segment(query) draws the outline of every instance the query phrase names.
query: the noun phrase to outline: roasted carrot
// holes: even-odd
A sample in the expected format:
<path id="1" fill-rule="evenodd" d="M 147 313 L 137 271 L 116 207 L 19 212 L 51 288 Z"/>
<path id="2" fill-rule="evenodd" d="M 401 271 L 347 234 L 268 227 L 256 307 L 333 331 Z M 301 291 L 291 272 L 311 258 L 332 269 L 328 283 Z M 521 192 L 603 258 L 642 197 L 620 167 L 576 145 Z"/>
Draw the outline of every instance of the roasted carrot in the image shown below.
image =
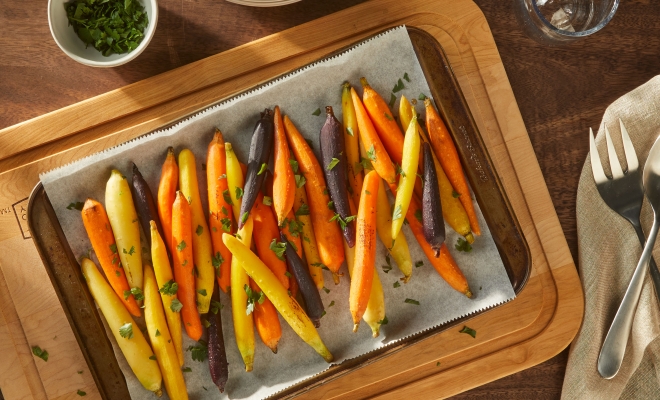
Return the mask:
<path id="1" fill-rule="evenodd" d="M 419 158 L 420 140 L 416 130 L 417 118 L 415 114 L 409 125 L 403 144 L 403 158 L 401 162 L 401 175 L 397 191 L 396 196 L 392 219 L 392 226 L 391 235 L 392 239 L 396 239 L 403 225 L 404 219 L 413 195 L 414 185 L 417 178 L 417 174 Z"/>
<path id="2" fill-rule="evenodd" d="M 190 206 L 187 200 L 181 191 L 177 191 L 174 203 L 172 209 L 172 249 L 174 278 L 178 286 L 177 294 L 180 305 L 180 310 L 184 324 L 185 330 L 190 338 L 197 341 L 201 338 L 202 332 L 202 326 L 196 303 L 195 274 L 193 258 L 192 239 L 192 225 Z M 177 307 L 178 305 L 170 307 Z"/>
<path id="3" fill-rule="evenodd" d="M 197 305 L 200 313 L 204 314 L 208 312 L 216 275 L 212 260 L 213 248 L 209 229 L 202 205 L 197 176 L 195 156 L 189 149 L 183 149 L 178 155 L 179 167 L 179 182 L 180 190 L 188 200 L 190 204 L 192 228 L 194 233 L 192 237 L 192 247 L 196 272 Z"/>
<path id="4" fill-rule="evenodd" d="M 302 232 L 302 224 L 298 221 L 296 219 L 292 210 L 288 214 L 284 221 L 284 225 L 280 227 L 280 232 L 285 234 L 293 248 L 299 257 L 302 258 L 303 250 L 301 238 Z M 287 262 L 287 270 L 290 274 L 289 281 L 289 288 L 293 297 L 296 297 L 299 289 L 299 285 L 294 276 L 289 264 Z"/>
<path id="5" fill-rule="evenodd" d="M 145 321 L 150 341 L 163 377 L 164 384 L 168 394 L 171 399 L 182 400 L 187 400 L 188 396 L 177 352 L 164 314 L 156 277 L 153 270 L 150 266 L 145 265 L 144 270 Z M 154 224 L 153 219 L 150 223 Z"/>
<path id="6" fill-rule="evenodd" d="M 286 290 L 275 276 L 261 260 L 241 241 L 229 234 L 223 234 L 223 241 L 232 252 L 235 265 L 245 271 L 259 285 L 278 311 L 300 338 L 308 344 L 328 362 L 333 362 L 333 357 L 321 339 L 311 320 L 305 313 L 302 308 L 293 297 L 289 296 Z"/>
<path id="7" fill-rule="evenodd" d="M 98 305 L 117 344 L 125 357 L 128 364 L 142 385 L 148 390 L 154 392 L 159 398 L 162 393 L 161 387 L 162 375 L 157 362 L 153 360 L 154 354 L 149 344 L 131 316 L 101 274 L 94 262 L 87 258 L 83 258 L 81 264 L 82 272 L 91 294 Z"/>
<path id="8" fill-rule="evenodd" d="M 386 192 L 385 184 L 381 184 L 379 188 L 376 222 L 377 220 L 377 232 L 380 239 L 404 276 L 402 279 L 405 284 L 411 279 L 413 265 L 412 260 L 410 255 L 408 243 L 403 231 L 399 231 L 398 236 L 393 240 L 391 236 L 392 217 L 391 208 Z"/>
<path id="9" fill-rule="evenodd" d="M 281 337 L 282 332 L 278 314 L 277 311 L 270 300 L 264 295 L 263 302 L 256 301 L 254 305 L 253 317 L 256 329 L 262 341 L 273 353 L 277 353 L 277 346 Z M 252 278 L 250 280 L 250 286 L 253 293 L 261 293 L 262 291 Z"/>
<path id="10" fill-rule="evenodd" d="M 262 193 L 259 193 L 256 200 L 251 213 L 254 224 L 254 230 L 259 233 L 253 236 L 257 252 L 262 260 L 277 277 L 287 290 L 289 287 L 289 279 L 286 274 L 287 270 L 286 262 L 278 257 L 272 248 L 272 240 L 279 241 L 279 231 L 274 213 L 271 208 L 263 203 L 264 197 Z"/>
<path id="11" fill-rule="evenodd" d="M 354 203 L 359 205 L 359 198 L 362 186 L 363 179 L 362 170 L 357 168 L 360 162 L 360 155 L 358 143 L 359 134 L 354 105 L 351 98 L 351 88 L 350 83 L 346 82 L 342 85 L 342 117 L 344 133 L 344 138 L 347 163 L 347 174 L 349 191 Z"/>
<path id="12" fill-rule="evenodd" d="M 289 143 L 298 163 L 299 170 L 303 173 L 296 178 L 297 186 L 305 185 L 309 201 L 310 213 L 321 259 L 323 263 L 336 275 L 344 260 L 344 255 L 342 241 L 342 234 L 337 223 L 333 222 L 334 213 L 329 207 L 330 198 L 328 194 L 323 172 L 311 148 L 287 116 L 284 116 L 284 123 L 285 129 Z"/>
<path id="13" fill-rule="evenodd" d="M 141 313 L 134 296 L 125 296 L 126 292 L 130 293 L 130 288 L 120 261 L 114 236 L 107 214 L 102 204 L 93 199 L 88 198 L 85 203 L 81 213 L 84 226 L 93 248 L 110 285 L 132 315 L 139 317 Z"/>
<path id="14" fill-rule="evenodd" d="M 392 113 L 384 99 L 368 84 L 367 79 L 363 77 L 359 79 L 363 89 L 362 101 L 375 128 L 389 155 L 395 162 L 400 163 L 403 157 L 403 150 L 404 136 L 402 132 L 394 118 Z"/>
<path id="15" fill-rule="evenodd" d="M 353 88 L 351 88 L 351 95 L 355 109 L 359 132 L 360 140 L 366 152 L 367 157 L 371 162 L 373 167 L 380 176 L 389 184 L 396 184 L 396 172 L 389 155 L 377 133 L 361 100 Z M 404 148 L 401 147 L 401 154 Z"/>
<path id="16" fill-rule="evenodd" d="M 471 231 L 470 222 L 461 201 L 456 197 L 454 197 L 454 190 L 436 156 L 432 151 L 433 161 L 438 178 L 438 185 L 440 193 L 441 203 L 444 220 L 458 233 L 463 236 L 470 244 L 474 242 L 474 237 Z M 403 126 L 407 126 L 413 118 L 412 110 L 410 102 L 403 95 L 400 100 L 399 115 L 400 119 Z M 417 130 L 423 142 L 430 143 L 426 134 L 417 122 Z M 416 186 L 416 193 L 420 199 L 422 196 L 421 186 L 419 191 Z M 420 157 L 420 164 L 422 159 Z"/>
<path id="17" fill-rule="evenodd" d="M 231 278 L 231 292 L 232 314 L 236 343 L 244 363 L 247 372 L 252 371 L 255 351 L 254 320 L 252 316 L 246 314 L 246 307 L 248 298 L 245 288 L 249 283 L 249 277 L 243 268 L 237 266 L 238 260 L 232 255 Z M 238 219 L 241 213 L 242 200 L 240 196 L 244 183 L 244 175 L 242 166 L 235 154 L 231 143 L 225 143 L 227 162 L 227 177 L 230 197 L 235 219 Z M 252 212 L 249 212 L 242 228 L 237 231 L 236 236 L 243 244 L 249 248 L 252 242 L 253 222 Z"/>
<path id="18" fill-rule="evenodd" d="M 176 299 L 178 302 L 178 286 L 173 278 L 173 274 L 165 245 L 154 221 L 150 221 L 150 234 L 152 243 L 151 254 L 154 271 L 161 296 L 161 300 L 163 304 L 171 338 L 178 355 L 180 366 L 183 366 L 184 360 L 182 342 L 181 319 L 180 313 L 174 310 L 177 308 L 176 302 L 173 310 L 172 303 Z"/>
<path id="19" fill-rule="evenodd" d="M 113 169 L 106 185 L 105 202 L 107 213 L 117 246 L 117 250 L 129 285 L 132 289 L 142 289 L 143 277 L 140 234 L 140 229 L 137 214 L 126 177 L 122 175 L 120 171 Z"/>
<path id="20" fill-rule="evenodd" d="M 158 190 L 157 199 L 158 212 L 164 235 L 163 239 L 171 252 L 175 249 L 171 248 L 172 238 L 172 207 L 175 197 L 176 191 L 178 186 L 179 174 L 173 147 L 167 148 L 167 154 L 161 170 L 161 176 Z"/>
<path id="21" fill-rule="evenodd" d="M 289 212 L 292 208 L 294 203 L 296 185 L 293 170 L 290 162 L 291 158 L 280 110 L 279 105 L 274 108 L 274 150 L 273 195 L 272 200 L 273 204 L 273 208 L 277 216 L 277 224 L 281 225 Z"/>
<path id="22" fill-rule="evenodd" d="M 369 301 L 372 285 L 376 252 L 376 215 L 378 192 L 380 184 L 380 178 L 375 171 L 371 171 L 365 177 L 357 216 L 357 239 L 353 272 L 351 280 L 349 300 L 351 313 L 354 325 L 353 331 L 356 333 Z"/>
<path id="23" fill-rule="evenodd" d="M 296 189 L 296 193 L 294 205 L 295 216 L 302 225 L 302 244 L 303 250 L 310 274 L 318 289 L 321 290 L 324 286 L 324 280 L 321 267 L 322 265 L 316 242 L 316 238 L 313 230 L 313 226 L 309 212 L 309 208 L 305 189 L 301 187 Z"/>
<path id="24" fill-rule="evenodd" d="M 427 130 L 428 130 L 431 145 L 454 189 L 458 194 L 459 198 L 467 213 L 472 231 L 476 235 L 480 235 L 480 228 L 468 186 L 458 154 L 456 147 L 445 125 L 432 104 L 431 100 L 428 97 L 425 101 Z"/>
<path id="25" fill-rule="evenodd" d="M 224 141 L 221 131 L 216 128 L 215 134 L 208 147 L 207 154 L 207 174 L 209 217 L 209 225 L 213 250 L 212 264 L 215 269 L 218 285 L 223 292 L 227 293 L 230 287 L 230 276 L 231 254 L 222 241 L 222 232 L 232 233 L 233 214 L 230 206 L 225 197 L 229 195 L 226 171 L 226 154 Z"/>
<path id="26" fill-rule="evenodd" d="M 422 222 L 422 209 L 420 203 L 413 197 L 406 218 L 409 222 L 409 226 L 418 243 L 433 266 L 443 279 L 449 283 L 451 287 L 470 298 L 473 296 L 465 277 L 446 250 L 446 245 L 442 245 L 439 258 L 435 256 L 435 252 L 432 247 L 426 240 L 424 233 Z M 446 254 L 443 254 L 443 247 Z"/>

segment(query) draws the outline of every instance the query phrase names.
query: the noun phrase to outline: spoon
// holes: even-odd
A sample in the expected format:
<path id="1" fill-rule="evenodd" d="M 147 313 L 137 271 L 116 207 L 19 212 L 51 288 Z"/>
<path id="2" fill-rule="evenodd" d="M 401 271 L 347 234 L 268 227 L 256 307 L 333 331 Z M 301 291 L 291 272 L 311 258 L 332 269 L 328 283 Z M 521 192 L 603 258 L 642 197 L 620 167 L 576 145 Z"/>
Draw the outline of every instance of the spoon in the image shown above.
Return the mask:
<path id="1" fill-rule="evenodd" d="M 653 224 L 641 256 L 620 306 L 616 314 L 602 346 L 598 361 L 598 372 L 603 378 L 612 379 L 618 372 L 622 363 L 631 329 L 635 311 L 642 291 L 643 283 L 648 271 L 649 263 L 660 226 L 660 136 L 655 142 L 650 151 L 643 172 L 643 183 L 645 194 L 654 212 L 654 219 Z"/>

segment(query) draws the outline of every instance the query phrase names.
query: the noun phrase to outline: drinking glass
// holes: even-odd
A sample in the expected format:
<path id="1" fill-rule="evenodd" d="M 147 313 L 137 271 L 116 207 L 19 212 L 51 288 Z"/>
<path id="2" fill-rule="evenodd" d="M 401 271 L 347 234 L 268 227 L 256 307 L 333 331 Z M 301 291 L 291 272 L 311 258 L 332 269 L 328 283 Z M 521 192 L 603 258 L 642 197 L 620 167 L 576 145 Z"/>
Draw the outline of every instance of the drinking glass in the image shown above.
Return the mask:
<path id="1" fill-rule="evenodd" d="M 620 0 L 514 0 L 516 14 L 526 34 L 540 43 L 552 45 L 561 45 L 595 33 L 604 27 L 612 18 L 616 11 Z"/>

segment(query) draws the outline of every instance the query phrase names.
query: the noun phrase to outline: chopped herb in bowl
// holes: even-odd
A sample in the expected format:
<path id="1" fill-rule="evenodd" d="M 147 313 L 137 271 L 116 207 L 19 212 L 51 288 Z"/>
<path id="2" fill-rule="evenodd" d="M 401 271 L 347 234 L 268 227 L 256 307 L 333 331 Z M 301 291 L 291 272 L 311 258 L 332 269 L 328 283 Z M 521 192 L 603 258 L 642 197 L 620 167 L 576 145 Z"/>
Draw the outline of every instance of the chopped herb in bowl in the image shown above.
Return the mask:
<path id="1" fill-rule="evenodd" d="M 105 56 L 109 56 L 114 53 L 120 54 L 130 52 L 138 47 L 144 36 L 144 32 L 148 25 L 149 21 L 143 6 L 136 0 L 74 0 L 65 4 L 65 6 L 69 22 L 78 36 L 87 46 L 91 45 Z"/>

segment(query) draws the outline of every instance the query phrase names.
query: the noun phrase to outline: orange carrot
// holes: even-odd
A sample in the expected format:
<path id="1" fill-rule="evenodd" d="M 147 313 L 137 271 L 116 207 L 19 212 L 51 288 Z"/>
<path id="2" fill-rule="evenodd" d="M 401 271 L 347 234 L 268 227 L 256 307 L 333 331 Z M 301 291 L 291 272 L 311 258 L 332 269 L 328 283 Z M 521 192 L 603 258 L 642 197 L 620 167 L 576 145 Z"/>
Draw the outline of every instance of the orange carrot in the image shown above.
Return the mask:
<path id="1" fill-rule="evenodd" d="M 359 78 L 363 88 L 363 94 L 362 101 L 375 128 L 391 159 L 400 165 L 403 157 L 403 150 L 404 136 L 396 121 L 394 120 L 393 115 L 386 102 L 368 83 L 365 77 Z"/>
<path id="2" fill-rule="evenodd" d="M 277 311 L 271 301 L 264 295 L 263 303 L 255 302 L 253 314 L 254 322 L 257 332 L 265 345 L 270 348 L 273 353 L 277 353 L 277 346 L 282 334 L 281 327 Z M 261 293 L 261 290 L 254 280 L 250 278 L 250 286 L 254 294 L 255 293 Z"/>
<path id="3" fill-rule="evenodd" d="M 181 313 L 185 328 L 188 335 L 193 340 L 198 341 L 202 334 L 202 326 L 196 303 L 197 296 L 195 282 L 195 271 L 193 263 L 192 238 L 192 224 L 190 206 L 183 193 L 177 190 L 176 195 L 172 208 L 172 242 L 171 247 L 174 251 L 172 252 L 174 277 L 178 287 L 177 295 L 181 305 Z"/>
<path id="4" fill-rule="evenodd" d="M 369 117 L 361 100 L 352 87 L 351 94 L 355 110 L 358 124 L 360 140 L 366 151 L 367 158 L 370 160 L 377 173 L 389 184 L 396 183 L 396 172 L 391 160 Z M 403 147 L 401 144 L 401 154 Z"/>
<path id="5" fill-rule="evenodd" d="M 430 262 L 443 279 L 454 289 L 471 299 L 472 295 L 467 280 L 449 253 L 444 243 L 441 248 L 439 257 L 435 257 L 435 253 L 430 244 L 426 241 L 421 220 L 422 213 L 420 204 L 414 196 L 410 204 L 406 217 L 410 228 L 420 246 Z"/>
<path id="6" fill-rule="evenodd" d="M 480 228 L 466 179 L 461 164 L 456 147 L 444 123 L 433 106 L 430 99 L 428 97 L 425 101 L 426 115 L 426 122 L 431 144 L 436 155 L 439 160 L 441 165 L 455 190 L 459 194 L 459 198 L 467 213 L 472 231 L 475 235 L 480 235 Z"/>
<path id="7" fill-rule="evenodd" d="M 167 155 L 162 167 L 160 180 L 157 197 L 158 208 L 158 212 L 164 235 L 163 239 L 169 248 L 171 254 L 174 250 L 171 246 L 172 240 L 172 205 L 174 201 L 179 178 L 179 172 L 173 147 L 167 148 Z"/>
<path id="8" fill-rule="evenodd" d="M 263 203 L 264 197 L 262 193 L 259 193 L 250 214 L 253 216 L 254 229 L 253 240 L 256 246 L 257 253 L 261 259 L 275 275 L 287 290 L 289 287 L 289 279 L 286 275 L 287 270 L 287 266 L 285 261 L 278 258 L 276 254 L 271 248 L 271 244 L 273 240 L 280 241 L 279 230 L 275 218 L 274 213 L 271 208 Z"/>
<path id="9" fill-rule="evenodd" d="M 291 158 L 279 106 L 276 106 L 274 110 L 274 162 L 273 185 L 274 189 L 273 198 L 273 208 L 276 214 L 278 225 L 282 225 L 284 219 L 289 212 L 293 207 L 294 202 L 296 185 L 293 170 L 290 161 Z"/>
<path id="10" fill-rule="evenodd" d="M 333 219 L 335 213 L 327 206 L 330 200 L 322 169 L 311 148 L 287 116 L 284 116 L 284 122 L 285 130 L 292 150 L 297 160 L 299 169 L 302 174 L 296 178 L 298 187 L 304 184 L 308 196 L 310 213 L 319 251 L 320 258 L 330 271 L 336 275 L 344 260 L 343 241 L 342 234 L 338 225 Z"/>
<path id="11" fill-rule="evenodd" d="M 213 249 L 213 256 L 212 261 L 220 289 L 227 293 L 230 287 L 231 252 L 227 249 L 222 240 L 222 232 L 232 233 L 233 214 L 230 206 L 224 196 L 229 193 L 226 172 L 226 152 L 222 132 L 216 128 L 215 134 L 208 147 L 207 154 L 207 176 L 209 207 L 209 225 Z"/>
<path id="12" fill-rule="evenodd" d="M 125 296 L 126 291 L 130 294 L 131 289 L 129 285 L 120 261 L 112 229 L 106 212 L 102 204 L 95 200 L 88 198 L 85 203 L 81 213 L 84 226 L 93 248 L 109 283 L 115 292 L 132 315 L 139 317 L 141 313 L 134 296 Z"/>
<path id="13" fill-rule="evenodd" d="M 365 176 L 357 217 L 357 229 L 354 266 L 351 280 L 349 300 L 351 313 L 354 324 L 353 332 L 356 332 L 366 309 L 370 296 L 372 285 L 376 252 L 376 210 L 380 178 L 376 171 L 371 171 Z"/>

